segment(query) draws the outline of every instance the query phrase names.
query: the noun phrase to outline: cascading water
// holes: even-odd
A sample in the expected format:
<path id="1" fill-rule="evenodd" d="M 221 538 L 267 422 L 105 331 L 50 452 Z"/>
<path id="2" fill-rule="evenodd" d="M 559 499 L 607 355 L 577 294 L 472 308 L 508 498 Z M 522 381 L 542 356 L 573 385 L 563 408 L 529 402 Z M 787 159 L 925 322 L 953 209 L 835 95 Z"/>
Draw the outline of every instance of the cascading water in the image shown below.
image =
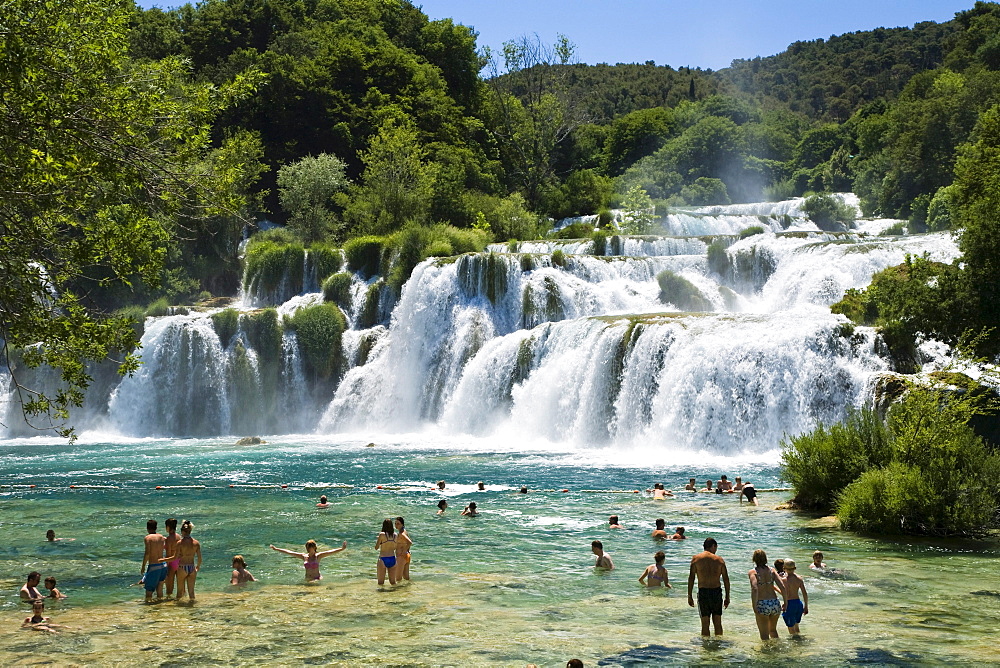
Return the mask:
<path id="1" fill-rule="evenodd" d="M 774 449 L 783 435 L 835 420 L 870 397 L 873 376 L 891 367 L 875 334 L 867 328 L 850 328 L 827 308 L 848 289 L 866 286 L 876 271 L 902 262 L 907 254 L 924 254 L 947 263 L 958 255 L 947 233 L 894 237 L 822 232 L 806 219 L 798 201 L 701 207 L 665 219 L 674 236 L 609 236 L 597 248 L 593 239 L 536 241 L 491 245 L 489 252 L 425 261 L 416 268 L 398 298 L 381 278 L 344 273 L 325 297 L 341 308 L 346 326 L 328 367 L 317 366 L 314 331 L 298 332 L 292 322 L 301 309 L 333 309 L 319 290 L 326 276 L 341 270 L 342 257 L 327 251 L 280 251 L 245 279 L 244 295 L 229 314 L 218 311 L 147 319 L 141 350 L 143 365 L 134 377 L 106 383 L 87 396 L 93 409 L 75 422 L 80 430 L 111 425 L 125 435 L 173 437 L 261 433 L 401 432 L 433 427 L 449 434 L 544 439 L 567 443 L 705 450 L 721 453 Z M 662 292 L 657 279 L 663 273 L 698 299 Z M 858 228 L 875 232 L 893 221 L 862 221 Z M 694 304 L 705 313 L 684 313 L 676 304 Z M 762 227 L 766 232 L 746 237 L 746 227 Z M 840 195 L 843 202 L 856 207 L 856 197 Z"/>

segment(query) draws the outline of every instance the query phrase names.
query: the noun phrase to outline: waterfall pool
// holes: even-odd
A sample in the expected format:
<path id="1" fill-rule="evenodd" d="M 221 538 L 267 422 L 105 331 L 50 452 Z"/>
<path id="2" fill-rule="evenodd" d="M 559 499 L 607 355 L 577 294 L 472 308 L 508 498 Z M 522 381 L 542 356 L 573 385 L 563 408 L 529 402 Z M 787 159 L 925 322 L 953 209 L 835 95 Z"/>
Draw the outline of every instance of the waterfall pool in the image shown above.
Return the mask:
<path id="1" fill-rule="evenodd" d="M 789 493 L 762 493 L 760 508 L 739 504 L 734 496 L 682 493 L 664 503 L 634 492 L 661 482 L 677 493 L 691 477 L 704 480 L 740 476 L 762 488 L 781 486 L 776 452 L 727 458 L 695 451 L 664 455 L 620 448 L 598 449 L 417 434 L 379 438 L 373 448 L 364 437 L 278 436 L 265 445 L 234 446 L 231 440 L 108 439 L 86 432 L 77 444 L 41 438 L 0 441 L 0 527 L 0 655 L 5 665 L 252 664 L 562 666 L 574 656 L 588 665 L 894 665 L 992 662 L 1000 615 L 1000 544 L 919 539 L 876 539 L 840 531 L 825 517 L 774 509 Z M 205 557 L 194 606 L 169 601 L 144 606 L 138 581 L 146 519 L 191 519 Z M 757 640 L 747 576 L 755 548 L 766 549 L 769 559 L 794 557 L 810 591 L 810 614 L 802 620 L 802 639 L 791 641 L 779 621 L 780 641 Z M 701 640 L 697 613 L 685 602 L 688 564 L 706 536 L 716 537 L 729 568 L 733 591 L 723 639 Z M 412 582 L 394 587 L 376 585 L 374 543 L 382 517 L 404 515 L 413 546 Z M 45 606 L 47 616 L 75 628 L 54 636 L 17 628 L 30 611 L 16 593 L 32 569 L 55 577 L 68 599 Z M 300 550 L 310 537 L 327 549 L 348 540 L 349 550 L 323 560 L 321 584 L 305 585 L 301 562 L 269 550 L 268 544 Z M 636 580 L 657 550 L 664 549 L 672 590 L 647 592 Z M 259 581 L 239 590 L 229 587 L 230 561 L 241 553 Z M 658 517 L 687 528 L 688 541 L 652 541 L 650 533 Z M 589 542 L 602 539 L 617 568 L 595 573 Z M 806 568 L 816 548 L 840 575 L 822 578 Z M 482 512 L 477 518 L 460 517 L 461 508 L 474 499 Z M 606 528 L 611 514 L 619 514 L 624 530 Z M 45 542 L 46 529 L 74 541 Z M 441 497 L 451 504 L 444 517 L 434 514 Z M 320 493 L 330 497 L 330 509 L 315 508 Z M 430 489 L 441 478 L 448 483 L 443 493 Z"/>

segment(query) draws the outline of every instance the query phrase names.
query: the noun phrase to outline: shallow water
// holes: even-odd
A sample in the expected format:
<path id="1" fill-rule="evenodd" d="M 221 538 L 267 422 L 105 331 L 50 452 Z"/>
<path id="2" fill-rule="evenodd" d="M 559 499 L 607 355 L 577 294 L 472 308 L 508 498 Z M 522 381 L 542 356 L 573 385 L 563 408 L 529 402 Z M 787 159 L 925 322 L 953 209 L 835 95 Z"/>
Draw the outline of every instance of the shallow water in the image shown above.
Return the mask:
<path id="1" fill-rule="evenodd" d="M 775 453 L 744 460 L 678 452 L 672 465 L 642 452 L 583 450 L 534 444 L 442 441 L 431 435 L 411 435 L 365 447 L 368 441 L 279 436 L 269 445 L 237 447 L 224 440 L 86 441 L 70 446 L 55 440 L 0 441 L 0 485 L 35 484 L 35 489 L 0 488 L 0 590 L 0 654 L 3 664 L 134 664 L 511 665 L 563 666 L 568 658 L 579 657 L 588 665 L 895 665 L 991 662 L 994 633 L 1000 622 L 999 545 L 920 540 L 882 541 L 838 531 L 824 518 L 773 509 L 788 493 L 764 493 L 759 509 L 737 504 L 736 498 L 686 494 L 662 503 L 632 492 L 660 481 L 676 491 L 691 477 L 743 476 L 761 487 L 780 486 Z M 192 519 L 205 556 L 195 606 L 170 601 L 144 606 L 137 582 L 146 519 Z M 773 558 L 795 557 L 810 589 L 810 613 L 802 622 L 803 639 L 779 641 L 760 643 L 749 604 L 750 554 L 760 546 Z M 725 639 L 701 641 L 698 618 L 685 599 L 687 564 L 708 534 L 717 538 L 733 583 L 733 604 L 725 615 Z M 404 515 L 414 542 L 411 584 L 380 587 L 375 582 L 374 539 L 383 516 Z M 45 606 L 55 622 L 76 627 L 56 636 L 17 629 L 29 611 L 15 596 L 29 570 L 55 575 L 68 600 Z M 298 550 L 309 537 L 330 548 L 348 539 L 350 549 L 322 561 L 323 582 L 304 585 L 301 562 L 268 550 L 269 543 Z M 666 552 L 671 591 L 647 592 L 635 581 L 658 548 Z M 238 591 L 228 587 L 231 556 L 242 553 L 259 582 Z M 648 536 L 655 518 L 687 527 L 689 541 L 657 543 Z M 589 545 L 602 539 L 618 567 L 610 573 L 595 573 Z M 821 549 L 843 577 L 820 577 L 806 570 L 813 549 Z M 458 515 L 471 499 L 483 513 L 476 519 Z M 50 528 L 73 541 L 45 543 L 44 532 Z M 619 514 L 626 530 L 605 529 L 609 514 Z M 436 517 L 436 502 L 443 497 L 450 503 L 446 516 Z M 330 496 L 331 509 L 313 507 L 321 492 Z M 429 488 L 439 478 L 449 482 L 444 495 Z M 204 489 L 154 489 L 158 486 L 205 485 Z M 98 485 L 112 488 L 72 490 L 68 485 Z M 480 479 L 489 490 L 473 491 Z"/>

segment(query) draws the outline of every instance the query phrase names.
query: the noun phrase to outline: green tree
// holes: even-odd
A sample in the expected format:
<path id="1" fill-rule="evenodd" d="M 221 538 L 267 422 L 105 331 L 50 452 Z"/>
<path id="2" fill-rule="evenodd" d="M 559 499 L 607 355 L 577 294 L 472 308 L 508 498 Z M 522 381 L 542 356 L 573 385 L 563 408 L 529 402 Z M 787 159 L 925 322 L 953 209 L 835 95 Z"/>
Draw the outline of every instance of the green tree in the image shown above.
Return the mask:
<path id="1" fill-rule="evenodd" d="M 633 185 L 625 194 L 622 204 L 624 211 L 621 229 L 626 234 L 637 235 L 648 234 L 652 229 L 655 217 L 653 202 L 645 190 L 638 185 Z"/>
<path id="2" fill-rule="evenodd" d="M 157 283 L 173 219 L 238 215 L 245 201 L 232 188 L 244 175 L 239 165 L 211 160 L 210 126 L 221 109 L 252 92 L 255 75 L 239 76 L 234 83 L 215 87 L 191 82 L 186 64 L 178 59 L 135 64 L 126 56 L 128 20 L 135 7 L 128 1 L 67 0 L 59 3 L 13 0 L 4 6 L 0 34 L 0 150 L 0 257 L 5 279 L 0 283 L 0 331 L 4 360 L 17 385 L 18 366 L 11 364 L 15 350 L 23 366 L 49 365 L 61 375 L 63 387 L 53 396 L 18 386 L 27 417 L 48 416 L 62 434 L 72 433 L 64 426 L 70 407 L 78 405 L 90 380 L 84 363 L 135 349 L 136 335 L 128 319 L 102 316 L 89 310 L 83 295 L 95 286 L 136 278 Z M 137 359 L 127 354 L 120 365 L 123 374 L 136 369 Z"/>
<path id="3" fill-rule="evenodd" d="M 439 165 L 426 160 L 426 148 L 421 144 L 415 126 L 406 119 L 389 118 L 380 128 L 369 149 L 360 155 L 365 167 L 362 184 L 351 189 L 349 205 L 345 213 L 355 233 L 382 234 L 402 228 L 407 222 L 426 223 L 432 200 Z"/>
<path id="4" fill-rule="evenodd" d="M 345 173 L 346 165 L 339 157 L 324 153 L 314 156 L 308 156 L 279 169 L 277 179 L 281 206 L 288 214 L 288 224 L 307 244 L 330 236 L 338 236 L 339 228 L 337 218 L 333 210 L 334 195 L 345 190 L 349 184 Z"/>

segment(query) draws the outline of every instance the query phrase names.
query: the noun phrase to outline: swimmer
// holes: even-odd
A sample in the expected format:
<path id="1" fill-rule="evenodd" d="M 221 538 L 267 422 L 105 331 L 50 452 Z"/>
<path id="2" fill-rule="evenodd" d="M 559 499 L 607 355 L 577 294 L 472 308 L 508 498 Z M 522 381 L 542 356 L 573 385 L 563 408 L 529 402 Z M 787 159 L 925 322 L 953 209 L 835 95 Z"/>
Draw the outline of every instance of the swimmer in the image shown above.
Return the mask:
<path id="1" fill-rule="evenodd" d="M 379 585 L 383 585 L 387 575 L 391 585 L 396 585 L 396 559 L 397 536 L 394 529 L 394 524 L 392 518 L 385 518 L 382 524 L 382 529 L 377 538 L 375 549 L 379 550 L 379 555 L 377 563 L 377 580 Z"/>
<path id="2" fill-rule="evenodd" d="M 718 484 L 718 489 L 721 489 L 721 493 L 734 493 L 733 483 L 729 481 L 726 475 L 722 475 L 720 480 Z"/>
<path id="3" fill-rule="evenodd" d="M 659 550 L 654 556 L 655 563 L 648 566 L 640 577 L 638 578 L 639 582 L 650 588 L 658 588 L 661 586 L 668 588 L 672 588 L 668 580 L 668 574 L 663 565 L 665 558 L 665 553 Z"/>
<path id="4" fill-rule="evenodd" d="M 685 491 L 692 491 L 694 492 L 698 491 L 697 483 L 695 478 L 689 478 L 689 483 L 684 487 Z"/>
<path id="5" fill-rule="evenodd" d="M 56 587 L 56 578 L 50 576 L 45 578 L 44 583 L 45 588 L 49 590 L 47 598 L 60 599 L 68 598 L 67 596 L 61 593 Z"/>
<path id="6" fill-rule="evenodd" d="M 759 506 L 759 504 L 756 491 L 752 483 L 746 482 L 740 492 L 739 499 L 741 504 L 745 495 L 747 500 L 755 506 Z"/>
<path id="7" fill-rule="evenodd" d="M 401 516 L 397 516 L 394 521 L 394 525 L 397 535 L 397 546 L 396 550 L 397 566 L 397 580 L 410 580 L 410 575 L 409 570 L 411 559 L 410 547 L 414 544 L 405 528 L 405 519 Z"/>
<path id="8" fill-rule="evenodd" d="M 566 665 L 566 668 L 584 668 L 584 664 L 583 664 L 582 660 L 574 658 L 569 660 Z"/>
<path id="9" fill-rule="evenodd" d="M 714 485 L 712 480 L 707 480 L 706 485 L 707 486 L 699 491 L 703 492 L 714 492 L 715 490 Z"/>
<path id="10" fill-rule="evenodd" d="M 72 541 L 76 539 L 72 538 L 57 538 L 54 530 L 50 529 L 46 533 L 46 539 L 48 542 L 67 541 Z"/>
<path id="11" fill-rule="evenodd" d="M 603 550 L 603 542 L 596 540 L 592 542 L 592 553 L 597 556 L 595 567 L 610 570 L 614 569 L 614 565 L 610 555 Z"/>
<path id="12" fill-rule="evenodd" d="M 651 534 L 651 537 L 654 539 L 660 540 L 668 538 L 668 534 L 665 530 L 665 520 L 661 518 L 655 519 L 655 528 Z"/>
<path id="13" fill-rule="evenodd" d="M 477 483 L 477 491 L 485 491 L 485 487 L 484 483 L 481 481 Z"/>
<path id="14" fill-rule="evenodd" d="M 730 603 L 730 580 L 724 559 L 717 555 L 718 543 L 714 538 L 708 537 L 703 543 L 704 551 L 692 557 L 688 581 L 688 606 L 695 607 L 693 592 L 696 577 L 698 584 L 698 608 L 701 621 L 701 636 L 710 636 L 710 620 L 714 628 L 715 636 L 723 635 L 722 617 L 723 611 Z M 726 593 L 723 599 L 722 585 Z"/>
<path id="15" fill-rule="evenodd" d="M 475 517 L 479 515 L 476 502 L 470 502 L 462 512 L 461 515 L 466 516 Z"/>
<path id="16" fill-rule="evenodd" d="M 230 584 L 235 586 L 244 584 L 248 582 L 255 582 L 256 580 L 252 574 L 247 570 L 246 563 L 242 555 L 235 555 L 232 560 L 232 565 L 233 569 Z"/>
<path id="17" fill-rule="evenodd" d="M 822 570 L 826 569 L 826 565 L 823 561 L 824 556 L 822 552 L 817 550 L 812 554 L 813 561 L 809 567 L 812 570 Z"/>
<path id="18" fill-rule="evenodd" d="M 317 581 L 322 579 L 319 569 L 320 560 L 326 557 L 344 550 L 347 548 L 347 540 L 343 541 L 342 547 L 319 552 L 316 541 L 310 539 L 305 544 L 306 552 L 302 553 L 276 547 L 272 544 L 269 548 L 284 554 L 302 559 L 305 570 L 305 576 L 307 581 Z"/>
<path id="19" fill-rule="evenodd" d="M 188 520 L 184 520 L 181 525 L 181 539 L 177 546 L 177 555 L 179 559 L 179 564 L 177 572 L 178 582 L 177 600 L 182 599 L 186 587 L 189 601 L 195 601 L 195 583 L 197 575 L 202 565 L 202 555 L 200 542 L 190 537 L 194 525 Z"/>
<path id="20" fill-rule="evenodd" d="M 677 526 L 675 530 L 675 534 L 670 537 L 671 540 L 684 540 L 687 538 L 685 534 L 685 527 L 681 526 Z"/>
<path id="21" fill-rule="evenodd" d="M 735 476 L 735 483 L 733 487 L 733 492 L 738 492 L 743 489 L 744 485 L 740 476 Z"/>
<path id="22" fill-rule="evenodd" d="M 20 588 L 19 593 L 21 600 L 27 602 L 41 601 L 44 597 L 38 589 L 38 585 L 41 580 L 41 575 L 38 571 L 33 571 L 27 575 L 26 584 Z"/>
<path id="23" fill-rule="evenodd" d="M 438 510 L 436 514 L 439 515 L 443 515 L 446 510 L 448 505 L 446 499 L 442 499 L 437 503 Z"/>
<path id="24" fill-rule="evenodd" d="M 664 485 L 661 483 L 655 483 L 652 491 L 654 500 L 663 500 L 669 497 L 674 497 L 672 491 L 664 489 Z"/>
<path id="25" fill-rule="evenodd" d="M 446 486 L 446 484 L 444 480 L 440 480 L 436 483 L 436 487 L 432 487 L 431 489 L 436 489 L 440 491 L 441 491 L 445 490 Z"/>
<path id="26" fill-rule="evenodd" d="M 619 523 L 619 516 L 615 515 L 609 516 L 609 529 L 621 529 L 625 528 Z"/>
<path id="27" fill-rule="evenodd" d="M 808 595 L 804 581 L 796 572 L 796 563 L 790 559 L 785 561 L 783 565 L 787 574 L 784 579 L 785 585 L 786 602 L 782 608 L 783 612 L 782 616 L 790 635 L 800 635 L 799 624 L 803 615 L 808 614 Z M 801 591 L 802 599 L 798 598 Z"/>
<path id="28" fill-rule="evenodd" d="M 527 486 L 522 486 L 519 491 L 520 494 L 526 494 L 528 493 L 528 489 Z"/>
<path id="29" fill-rule="evenodd" d="M 316 507 L 322 509 L 329 508 L 330 504 L 328 502 L 326 495 L 321 495 L 319 502 L 316 505 Z"/>
<path id="30" fill-rule="evenodd" d="M 168 518 L 165 523 L 168 534 L 165 538 L 165 551 L 171 554 L 175 554 L 177 550 L 176 545 L 181 541 L 181 536 L 176 533 L 177 521 L 175 518 Z M 166 587 L 166 595 L 168 598 L 172 596 L 175 581 L 180 563 L 178 558 L 167 562 Z"/>

